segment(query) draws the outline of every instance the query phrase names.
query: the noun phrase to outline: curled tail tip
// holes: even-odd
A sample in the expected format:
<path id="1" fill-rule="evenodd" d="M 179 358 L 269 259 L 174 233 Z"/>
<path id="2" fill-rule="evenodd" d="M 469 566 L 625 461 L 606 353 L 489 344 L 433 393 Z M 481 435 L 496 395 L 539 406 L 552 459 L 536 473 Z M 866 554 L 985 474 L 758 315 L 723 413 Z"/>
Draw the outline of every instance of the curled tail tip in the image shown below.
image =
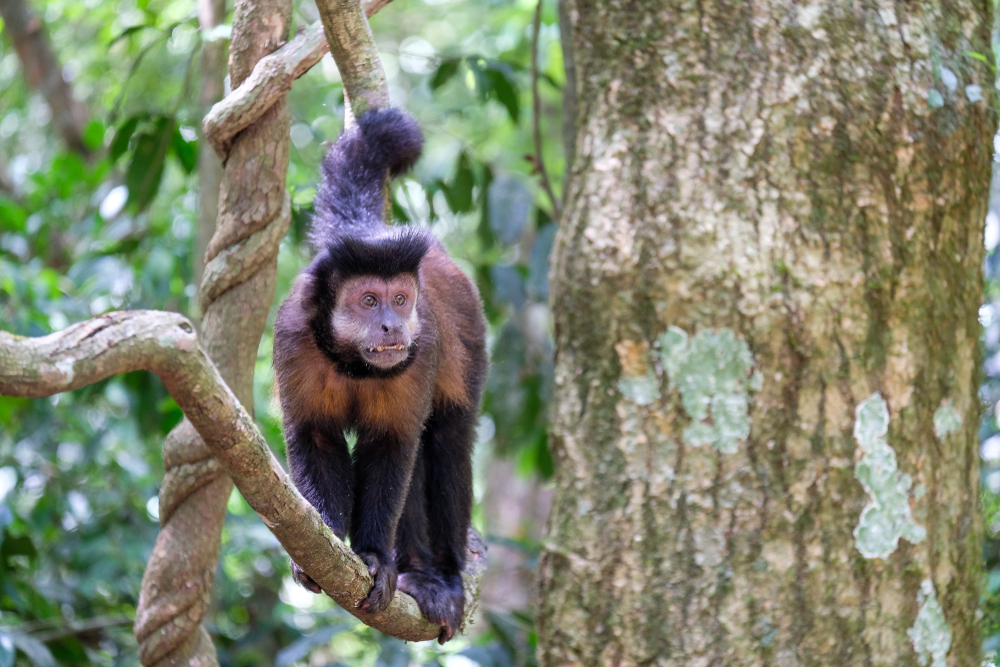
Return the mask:
<path id="1" fill-rule="evenodd" d="M 423 134 L 416 120 L 406 112 L 397 108 L 385 108 L 366 112 L 358 121 L 360 132 L 368 149 L 374 157 L 378 156 L 393 177 L 397 176 L 411 169 L 420 157 L 423 145 Z"/>
<path id="2" fill-rule="evenodd" d="M 381 225 L 383 218 L 385 176 L 398 176 L 412 167 L 421 155 L 423 136 L 418 124 L 410 115 L 399 109 L 370 110 L 359 118 L 356 125 L 346 130 L 329 150 L 322 164 L 323 177 L 314 202 L 316 213 L 313 223 L 313 243 L 317 248 L 341 232 L 342 227 L 368 227 Z"/>

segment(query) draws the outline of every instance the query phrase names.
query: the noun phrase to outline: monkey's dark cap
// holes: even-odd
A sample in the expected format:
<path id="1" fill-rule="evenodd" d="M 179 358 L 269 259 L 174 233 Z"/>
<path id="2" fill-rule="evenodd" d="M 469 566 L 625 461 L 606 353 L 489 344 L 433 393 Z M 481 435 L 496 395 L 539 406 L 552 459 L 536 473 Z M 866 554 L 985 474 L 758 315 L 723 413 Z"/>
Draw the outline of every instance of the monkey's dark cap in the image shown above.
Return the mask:
<path id="1" fill-rule="evenodd" d="M 329 269 L 343 277 L 359 275 L 366 275 L 387 278 L 406 273 L 416 274 L 421 261 L 430 248 L 432 240 L 429 230 L 408 227 L 391 229 L 388 233 L 370 236 L 356 237 L 343 237 L 328 245 L 321 261 Z"/>

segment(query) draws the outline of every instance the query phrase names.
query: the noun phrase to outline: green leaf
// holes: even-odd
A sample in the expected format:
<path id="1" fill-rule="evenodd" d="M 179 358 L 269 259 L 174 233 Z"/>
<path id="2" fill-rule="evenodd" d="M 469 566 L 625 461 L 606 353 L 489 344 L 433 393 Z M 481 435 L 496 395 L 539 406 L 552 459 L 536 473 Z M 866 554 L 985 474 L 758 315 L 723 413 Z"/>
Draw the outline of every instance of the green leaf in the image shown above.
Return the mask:
<path id="1" fill-rule="evenodd" d="M 101 147 L 105 132 L 105 126 L 99 120 L 91 120 L 86 126 L 83 132 L 83 140 L 86 146 L 91 150 L 95 150 Z"/>
<path id="2" fill-rule="evenodd" d="M 446 59 L 441 62 L 431 79 L 429 84 L 432 90 L 436 90 L 445 84 L 457 73 L 461 59 Z"/>
<path id="3" fill-rule="evenodd" d="M 476 86 L 476 90 L 479 97 L 484 102 L 489 99 L 492 89 L 492 83 L 491 78 L 487 75 L 480 58 L 476 57 L 470 57 L 466 59 L 466 63 L 472 73 L 473 73 Z"/>
<path id="4" fill-rule="evenodd" d="M 108 45 L 110 47 L 122 39 L 145 29 L 155 27 L 154 25 L 148 24 L 142 24 L 129 27 L 124 30 L 110 41 Z"/>
<path id="5" fill-rule="evenodd" d="M 140 120 L 148 118 L 148 114 L 144 113 L 139 113 L 123 121 L 116 131 L 115 136 L 109 147 L 109 156 L 112 161 L 116 161 L 120 157 L 128 150 L 129 142 L 137 127 Z"/>
<path id="6" fill-rule="evenodd" d="M 149 205 L 157 193 L 162 177 L 166 155 L 169 148 L 175 125 L 174 119 L 164 116 L 156 117 L 148 129 L 138 134 L 133 155 L 126 172 L 124 182 L 129 191 L 129 206 L 135 211 L 141 211 Z"/>
<path id="7" fill-rule="evenodd" d="M 56 667 L 56 663 L 52 654 L 46 646 L 40 641 L 24 633 L 12 631 L 8 631 L 8 636 L 15 647 L 27 656 L 31 663 L 36 667 Z"/>
<path id="8" fill-rule="evenodd" d="M 0 194 L 0 231 L 5 232 L 18 231 L 25 232 L 25 225 L 27 217 L 27 211 L 12 200 L 11 200 Z"/>
<path id="9" fill-rule="evenodd" d="M 11 424 L 15 413 L 20 411 L 29 404 L 30 399 L 17 397 L 6 397 L 0 396 L 0 423 Z"/>
<path id="10" fill-rule="evenodd" d="M 991 70 L 995 72 L 996 66 L 986 55 L 976 52 L 968 51 L 964 54 L 982 62 L 988 66 Z"/>
<path id="11" fill-rule="evenodd" d="M 86 180 L 86 166 L 81 157 L 75 153 L 60 153 L 52 162 L 49 169 L 50 184 L 55 187 L 62 198 L 68 198 L 78 185 Z"/>
<path id="12" fill-rule="evenodd" d="M 178 126 L 173 133 L 171 143 L 171 149 L 180 162 L 182 167 L 187 174 L 192 174 L 197 165 L 197 154 L 198 146 L 197 141 L 187 142 L 181 133 Z"/>
<path id="13" fill-rule="evenodd" d="M 488 251 L 496 246 L 497 239 L 492 229 L 490 217 L 490 200 L 489 193 L 494 179 L 493 172 L 488 164 L 484 164 L 482 182 L 479 195 L 480 221 L 477 227 L 477 235 L 484 251 Z"/>
<path id="14" fill-rule="evenodd" d="M 475 183 L 475 178 L 468 155 L 463 150 L 458 157 L 455 176 L 452 181 L 444 190 L 446 199 L 452 212 L 459 213 L 470 212 L 473 208 L 473 190 Z"/>
<path id="15" fill-rule="evenodd" d="M 519 98 L 513 81 L 508 77 L 507 73 L 497 68 L 491 67 L 484 72 L 491 82 L 491 96 L 505 106 L 512 121 L 516 125 L 519 119 Z"/>

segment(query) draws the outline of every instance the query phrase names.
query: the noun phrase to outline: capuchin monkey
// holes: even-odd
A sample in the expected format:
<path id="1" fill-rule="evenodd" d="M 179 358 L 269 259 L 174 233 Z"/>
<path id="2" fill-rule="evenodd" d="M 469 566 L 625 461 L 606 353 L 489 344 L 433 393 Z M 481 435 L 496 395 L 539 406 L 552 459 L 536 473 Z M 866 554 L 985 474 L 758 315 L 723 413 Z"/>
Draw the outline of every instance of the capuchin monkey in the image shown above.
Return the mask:
<path id="1" fill-rule="evenodd" d="M 472 502 L 471 455 L 476 433 L 477 415 L 488 367 L 483 310 L 478 291 L 427 229 L 388 226 L 384 220 L 386 175 L 397 176 L 412 167 L 421 153 L 423 138 L 416 121 L 397 108 L 366 112 L 331 148 L 322 165 L 323 179 L 317 193 L 310 240 L 317 254 L 309 266 L 300 273 L 289 296 L 278 310 L 274 338 L 274 365 L 284 419 L 288 461 L 293 482 L 339 538 L 350 537 L 351 547 L 369 568 L 375 583 L 360 609 L 375 614 L 387 608 L 397 587 L 414 597 L 427 620 L 442 626 L 438 642 L 445 643 L 459 630 L 464 614 L 463 570 Z M 293 561 L 295 578 L 312 592 L 322 591 Z M 347 432 L 357 435 L 353 451 L 348 447 Z"/>

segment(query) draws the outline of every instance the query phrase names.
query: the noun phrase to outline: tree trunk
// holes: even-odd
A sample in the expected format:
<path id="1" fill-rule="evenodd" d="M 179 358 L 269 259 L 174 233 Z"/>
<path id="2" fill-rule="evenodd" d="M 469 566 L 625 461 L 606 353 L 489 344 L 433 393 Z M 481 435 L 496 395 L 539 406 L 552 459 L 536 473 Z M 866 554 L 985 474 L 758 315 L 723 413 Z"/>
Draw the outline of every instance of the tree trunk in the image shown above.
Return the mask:
<path id="1" fill-rule="evenodd" d="M 977 436 L 982 240 L 995 124 L 993 74 L 973 53 L 992 63 L 990 2 L 796 3 L 566 1 L 576 76 L 577 137 L 566 211 L 554 254 L 552 275 L 557 353 L 553 448 L 557 463 L 557 491 L 541 565 L 540 664 L 777 665 L 979 665 L 980 640 L 975 617 L 980 587 Z"/>

